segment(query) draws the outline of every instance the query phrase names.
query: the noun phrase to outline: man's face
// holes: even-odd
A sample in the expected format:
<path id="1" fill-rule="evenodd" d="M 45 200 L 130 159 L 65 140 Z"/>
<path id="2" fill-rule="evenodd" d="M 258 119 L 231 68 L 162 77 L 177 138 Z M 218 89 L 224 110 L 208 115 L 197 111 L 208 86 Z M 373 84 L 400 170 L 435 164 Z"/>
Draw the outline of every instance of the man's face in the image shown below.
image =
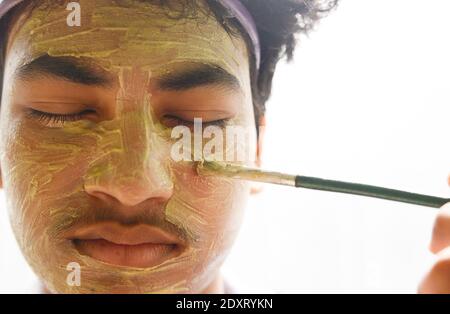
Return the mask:
<path id="1" fill-rule="evenodd" d="M 228 35 L 204 4 L 192 15 L 175 18 L 167 8 L 145 1 L 81 0 L 81 27 L 69 27 L 66 20 L 69 10 L 44 0 L 35 9 L 19 14 L 9 37 L 0 120 L 1 139 L 0 144 L 2 179 L 13 229 L 24 256 L 49 289 L 56 292 L 200 292 L 208 286 L 216 276 L 236 236 L 250 188 L 246 183 L 219 178 L 198 176 L 192 162 L 175 163 L 169 156 L 172 146 L 171 129 L 181 123 L 190 127 L 195 117 L 210 125 L 237 125 L 255 130 L 249 78 L 248 54 L 243 40 Z M 81 287 L 67 284 L 67 265 L 73 261 L 81 266 Z M 256 136 L 254 131 L 246 149 L 256 156 Z"/>

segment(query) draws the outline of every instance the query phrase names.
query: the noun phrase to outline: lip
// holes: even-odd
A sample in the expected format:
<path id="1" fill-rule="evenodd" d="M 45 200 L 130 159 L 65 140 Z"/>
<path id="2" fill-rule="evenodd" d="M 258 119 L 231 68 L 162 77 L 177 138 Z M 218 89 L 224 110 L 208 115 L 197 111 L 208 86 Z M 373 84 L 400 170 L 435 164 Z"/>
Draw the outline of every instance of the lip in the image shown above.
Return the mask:
<path id="1" fill-rule="evenodd" d="M 154 267 L 164 262 L 181 254 L 185 246 L 183 242 L 178 237 L 167 232 L 158 227 L 142 224 L 130 227 L 125 227 L 118 223 L 106 222 L 84 227 L 76 230 L 65 238 L 71 240 L 75 247 L 81 255 L 85 255 L 110 265 L 143 268 Z"/>

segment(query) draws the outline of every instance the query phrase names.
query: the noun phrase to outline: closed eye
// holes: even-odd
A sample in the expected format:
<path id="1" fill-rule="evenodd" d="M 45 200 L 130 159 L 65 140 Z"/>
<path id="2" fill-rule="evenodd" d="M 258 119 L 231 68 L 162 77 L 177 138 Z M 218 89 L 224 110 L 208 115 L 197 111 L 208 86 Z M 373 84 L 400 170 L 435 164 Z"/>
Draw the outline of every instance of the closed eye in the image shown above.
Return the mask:
<path id="1" fill-rule="evenodd" d="M 181 126 L 194 127 L 194 120 L 182 118 L 172 115 L 166 115 L 161 118 L 161 120 L 162 124 L 166 126 L 166 127 L 173 128 L 177 126 Z M 222 119 L 212 120 L 206 121 L 202 120 L 202 126 L 204 127 L 213 126 L 217 126 L 223 128 L 227 126 L 231 119 L 232 118 L 226 118 Z"/>
<path id="2" fill-rule="evenodd" d="M 95 110 L 90 109 L 83 111 L 79 113 L 69 114 L 57 114 L 40 111 L 33 109 L 29 109 L 27 112 L 27 116 L 32 119 L 38 120 L 41 123 L 47 126 L 62 126 L 68 122 L 72 122 L 80 120 L 85 119 L 87 114 L 95 113 Z"/>

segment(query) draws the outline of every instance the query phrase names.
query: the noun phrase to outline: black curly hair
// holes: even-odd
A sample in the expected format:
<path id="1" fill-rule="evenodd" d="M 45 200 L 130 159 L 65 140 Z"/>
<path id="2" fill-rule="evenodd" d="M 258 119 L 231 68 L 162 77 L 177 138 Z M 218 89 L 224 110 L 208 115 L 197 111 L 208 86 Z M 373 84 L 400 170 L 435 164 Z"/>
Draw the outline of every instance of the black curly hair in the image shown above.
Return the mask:
<path id="1" fill-rule="evenodd" d="M 259 126 L 260 117 L 265 114 L 265 105 L 271 94 L 273 76 L 279 60 L 285 57 L 288 61 L 292 60 L 297 41 L 297 34 L 306 33 L 311 30 L 317 21 L 337 6 L 338 0 L 240 0 L 254 17 L 261 43 L 261 62 L 259 71 L 257 72 L 254 55 L 250 55 L 252 94 L 256 125 Z M 249 51 L 253 50 L 251 42 L 247 34 L 240 25 L 217 0 L 205 0 L 215 17 L 223 26 L 229 34 L 242 36 L 245 40 Z M 36 5 L 40 0 L 25 1 L 7 14 L 0 22 L 0 34 L 8 34 L 12 17 L 30 4 Z M 0 39 L 0 105 L 2 91 L 7 37 L 2 35 Z M 195 11 L 198 6 L 198 0 L 183 0 L 182 10 L 178 13 L 170 13 L 170 17 L 181 18 L 189 11 Z M 170 0 L 138 0 L 156 3 L 171 9 Z M 64 0 L 55 0 L 54 2 L 64 3 Z M 179 11 L 180 6 L 176 6 Z"/>

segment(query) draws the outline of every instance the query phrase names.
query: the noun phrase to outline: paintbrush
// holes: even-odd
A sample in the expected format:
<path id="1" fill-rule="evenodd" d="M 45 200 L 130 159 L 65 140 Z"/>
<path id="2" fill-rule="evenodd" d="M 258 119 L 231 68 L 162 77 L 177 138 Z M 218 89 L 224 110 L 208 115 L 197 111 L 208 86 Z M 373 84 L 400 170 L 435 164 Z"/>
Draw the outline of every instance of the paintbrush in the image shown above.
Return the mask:
<path id="1" fill-rule="evenodd" d="M 436 208 L 440 208 L 445 204 L 450 202 L 450 198 L 443 198 L 432 196 L 413 193 L 381 187 L 369 185 L 339 181 L 329 180 L 313 177 L 287 174 L 269 171 L 221 162 L 209 161 L 202 161 L 197 163 L 196 168 L 198 174 L 202 176 L 218 176 L 236 179 L 267 183 L 283 185 L 299 188 L 304 188 L 325 191 L 357 195 L 382 199 Z"/>

